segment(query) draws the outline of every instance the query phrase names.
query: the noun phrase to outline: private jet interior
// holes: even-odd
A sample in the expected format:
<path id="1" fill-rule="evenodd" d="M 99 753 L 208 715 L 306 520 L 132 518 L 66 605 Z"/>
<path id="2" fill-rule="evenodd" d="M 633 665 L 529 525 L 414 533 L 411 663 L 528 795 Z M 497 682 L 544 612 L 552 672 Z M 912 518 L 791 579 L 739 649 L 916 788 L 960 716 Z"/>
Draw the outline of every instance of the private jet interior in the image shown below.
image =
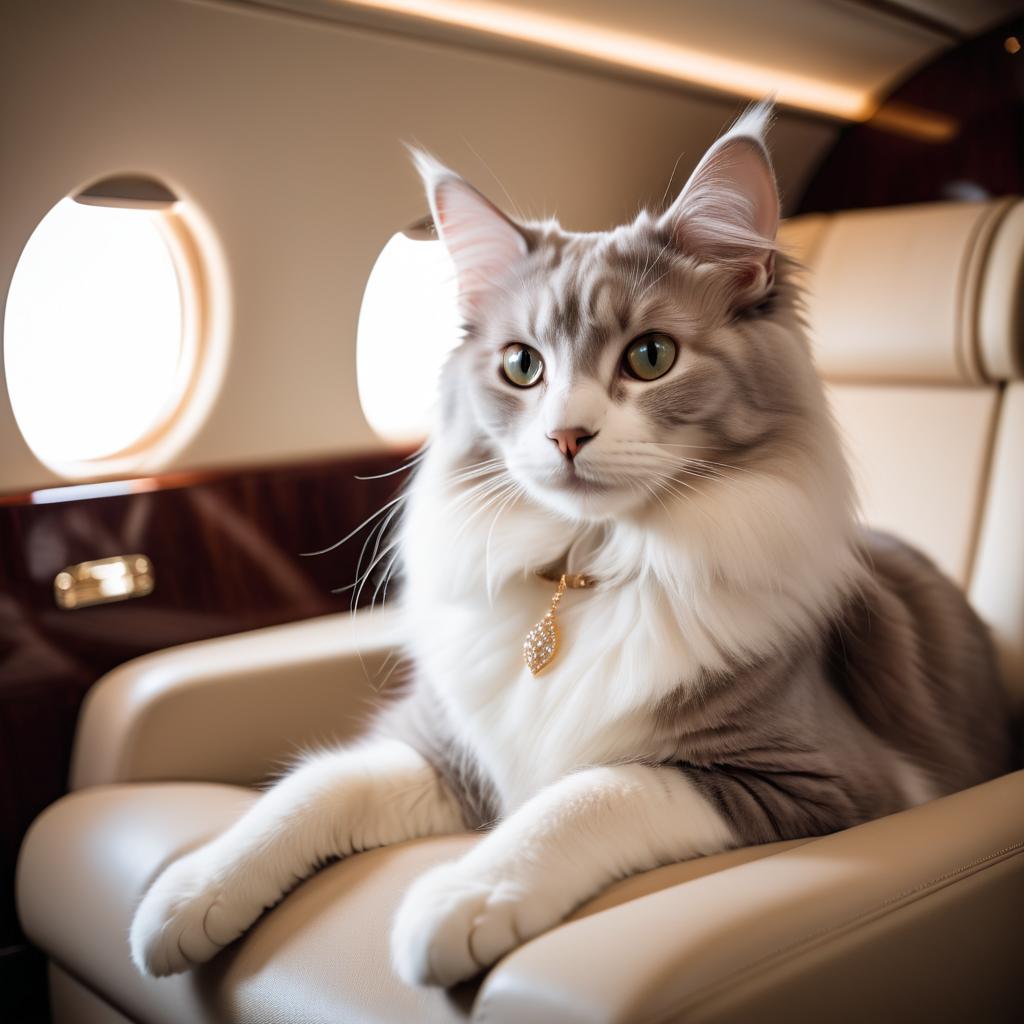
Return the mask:
<path id="1" fill-rule="evenodd" d="M 1024 4 L 1012 0 L 0 0 L 0 1020 L 20 1024 L 1010 1022 L 1024 1019 Z M 794 451 L 818 451 L 834 435 L 822 411 L 817 427 L 782 408 L 796 372 L 766 356 L 730 400 L 742 406 L 720 435 L 702 419 L 714 393 L 702 352 L 720 331 L 750 344 L 706 358 L 724 374 L 732 361 L 764 351 L 787 308 L 815 396 L 821 380 L 855 482 L 860 520 L 921 550 L 955 586 L 891 584 L 921 606 L 943 596 L 999 668 L 975 659 L 958 697 L 928 691 L 932 719 L 947 745 L 891 785 L 901 796 L 860 805 L 854 780 L 836 774 L 799 825 L 783 822 L 772 801 L 825 771 L 738 769 L 737 731 L 764 729 L 761 698 L 711 714 L 716 695 L 777 655 L 732 639 L 732 619 L 702 657 L 693 585 L 680 608 L 653 598 L 648 578 L 610 566 L 619 542 L 731 548 L 747 610 L 743 638 L 757 633 L 795 590 L 794 608 L 824 580 L 833 533 L 786 521 L 770 482 L 738 502 L 777 418 Z M 518 483 L 485 489 L 529 402 L 555 402 L 560 371 L 598 378 L 614 345 L 600 419 L 546 420 L 537 451 L 596 509 L 613 484 L 589 484 L 586 461 L 598 459 L 633 402 L 670 424 L 679 449 L 706 450 L 613 513 L 557 514 Z M 928 746 L 901 696 L 881 706 L 857 698 L 856 646 L 896 628 L 885 610 L 838 628 L 838 661 L 817 694 L 845 718 L 842 741 L 824 741 L 815 696 L 785 707 L 798 741 L 830 750 L 867 728 Z M 238 890 L 253 893 L 306 819 L 263 825 L 261 788 L 338 764 L 338 792 L 322 787 L 331 836 L 230 921 Z M 728 751 L 691 758 L 624 749 L 648 710 L 663 643 L 696 667 L 677 728 L 703 730 Z M 616 306 L 612 287 L 570 310 L 560 266 L 610 230 L 666 241 L 622 271 L 633 305 Z M 967 644 L 948 615 L 930 621 L 872 682 L 900 694 L 962 662 Z M 415 743 L 361 738 L 400 695 L 428 678 L 447 731 L 432 754 Z M 768 585 L 740 557 L 719 500 L 793 543 L 781 581 Z M 451 463 L 466 494 L 432 512 L 450 436 L 493 397 L 471 460 Z M 729 295 L 714 329 L 691 310 L 692 336 L 653 322 L 630 328 L 651 288 L 677 309 Z M 542 280 L 561 328 L 509 328 L 513 298 Z M 248 859 L 195 871 L 171 895 L 174 868 L 249 836 Z M 759 829 L 730 818 L 731 790 L 700 788 L 712 774 L 741 786 Z M 647 652 L 614 639 L 621 617 L 640 607 L 633 634 L 663 621 Z M 931 785 L 967 748 L 995 767 Z M 1008 699 L 1014 761 L 1000 755 L 994 715 Z M 614 688 L 586 691 L 618 650 Z M 515 535 L 511 524 L 546 515 L 541 533 Z"/>

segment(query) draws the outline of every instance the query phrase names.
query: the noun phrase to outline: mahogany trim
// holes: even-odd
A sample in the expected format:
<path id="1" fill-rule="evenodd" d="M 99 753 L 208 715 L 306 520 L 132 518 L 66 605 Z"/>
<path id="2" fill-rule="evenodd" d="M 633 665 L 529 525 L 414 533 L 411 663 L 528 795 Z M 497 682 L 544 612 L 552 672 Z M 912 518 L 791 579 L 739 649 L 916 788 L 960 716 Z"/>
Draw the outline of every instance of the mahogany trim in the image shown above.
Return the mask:
<path id="1" fill-rule="evenodd" d="M 342 589 L 355 578 L 366 533 L 341 546 L 332 546 L 390 500 L 408 479 L 408 451 L 367 453 L 288 464 L 219 467 L 64 486 L 0 498 L 0 938 L 0 950 L 25 944 L 15 917 L 13 874 L 20 840 L 35 817 L 64 792 L 78 711 L 86 692 L 102 675 L 128 659 L 170 646 L 349 609 L 372 598 L 373 584 L 358 594 Z M 56 606 L 53 577 L 68 565 L 132 552 L 145 553 L 153 562 L 155 589 L 139 599 L 68 610 Z M 301 553 L 329 549 L 319 557 L 304 557 Z"/>
<path id="2" fill-rule="evenodd" d="M 359 463 L 381 459 L 398 461 L 409 459 L 423 448 L 384 448 L 378 453 L 361 452 L 347 455 L 329 456 L 295 462 L 257 462 L 250 464 L 175 470 L 143 476 L 131 475 L 101 477 L 88 481 L 69 481 L 27 491 L 0 494 L 0 507 L 87 500 L 101 497 L 122 496 L 191 486 L 248 474 L 269 474 L 281 469 L 314 471 L 318 468 L 334 466 L 340 461 Z"/>

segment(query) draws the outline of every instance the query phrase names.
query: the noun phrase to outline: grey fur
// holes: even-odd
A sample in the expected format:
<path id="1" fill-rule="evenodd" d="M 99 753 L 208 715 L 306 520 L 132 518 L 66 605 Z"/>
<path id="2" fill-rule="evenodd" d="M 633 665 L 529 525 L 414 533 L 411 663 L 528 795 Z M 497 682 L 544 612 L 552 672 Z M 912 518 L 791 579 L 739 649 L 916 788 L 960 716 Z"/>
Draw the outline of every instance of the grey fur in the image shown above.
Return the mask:
<path id="1" fill-rule="evenodd" d="M 642 713 L 648 724 L 646 749 L 635 752 L 637 762 L 678 766 L 721 812 L 744 845 L 824 834 L 903 809 L 908 800 L 900 785 L 900 759 L 915 767 L 936 797 L 971 786 L 1016 768 L 1010 713 L 987 632 L 955 586 L 918 552 L 887 535 L 865 532 L 862 549 L 871 582 L 860 593 L 852 594 L 842 614 L 823 624 L 819 632 L 770 659 L 705 678 L 697 689 L 682 688 Z M 457 739 L 427 682 L 421 680 L 380 719 L 381 730 L 416 746 L 457 794 L 468 828 L 487 827 L 504 813 L 494 785 Z"/>
<path id="2" fill-rule="evenodd" d="M 500 816 L 502 810 L 495 788 L 469 750 L 459 743 L 456 731 L 447 719 L 441 703 L 421 677 L 415 680 L 402 696 L 380 713 L 376 725 L 378 733 L 407 743 L 422 754 L 448 786 L 458 801 L 466 828 L 475 830 L 493 825 Z"/>
<path id="3" fill-rule="evenodd" d="M 656 710 L 661 733 L 678 739 L 678 764 L 726 816 L 746 844 L 826 833 L 896 811 L 906 806 L 896 755 L 917 768 L 935 796 L 963 789 L 1014 769 L 1015 759 L 1010 713 L 986 630 L 955 587 L 922 555 L 888 535 L 867 533 L 862 552 L 870 566 L 870 585 L 852 597 L 843 614 L 818 636 L 767 663 L 741 668 L 727 677 L 710 680 L 697 697 L 677 695 Z"/>
<path id="4" fill-rule="evenodd" d="M 757 295 L 753 303 L 737 309 L 727 297 L 734 289 L 727 274 L 707 272 L 692 256 L 678 250 L 650 218 L 642 214 L 635 224 L 607 235 L 570 235 L 549 226 L 533 230 L 530 252 L 516 276 L 504 282 L 502 291 L 522 304 L 525 320 L 519 327 L 493 323 L 491 308 L 485 308 L 467 323 L 467 338 L 445 375 L 443 391 L 446 401 L 461 384 L 486 388 L 481 408 L 496 413 L 488 418 L 496 435 L 507 431 L 525 410 L 513 385 L 485 373 L 473 372 L 462 357 L 478 367 L 498 348 L 515 341 L 552 348 L 571 369 L 576 381 L 594 377 L 618 403 L 632 401 L 659 425 L 699 424 L 720 447 L 720 454 L 740 453 L 779 430 L 800 413 L 805 384 L 802 369 L 807 359 L 801 338 L 766 334 L 765 325 L 785 323 L 798 314 L 800 298 L 792 282 L 793 264 L 779 255 L 772 295 Z M 620 372 L 604 379 L 599 371 L 610 347 L 618 355 L 641 330 L 668 323 L 690 365 L 686 376 L 663 384 L 646 385 L 634 396 Z"/>
<path id="5" fill-rule="evenodd" d="M 749 844 L 832 832 L 901 809 L 908 801 L 900 786 L 900 758 L 917 770 L 934 795 L 951 793 L 1015 768 L 1009 712 L 987 633 L 960 593 L 926 558 L 893 538 L 867 533 L 862 542 L 868 582 L 849 597 L 841 615 L 775 658 L 706 679 L 696 692 L 684 688 L 650 710 L 650 741 L 636 760 L 677 765 L 726 817 L 742 842 Z M 733 460 L 779 458 L 802 443 L 799 393 L 785 351 L 766 352 L 759 333 L 740 319 L 725 347 L 713 348 L 696 336 L 690 341 L 688 372 L 666 384 L 649 386 L 635 399 L 644 413 L 666 426 L 687 421 L 703 425 L 720 449 L 716 457 Z M 411 738 L 457 791 L 469 824 L 479 828 L 503 814 L 494 787 L 442 727 L 425 683 L 397 708 L 393 720 L 434 721 L 434 731 L 423 730 Z M 776 317 L 792 299 L 783 265 Z"/>
<path id="6" fill-rule="evenodd" d="M 971 786 L 1015 767 L 1010 714 L 987 632 L 960 592 L 927 559 L 894 539 L 866 532 L 859 541 L 863 572 L 830 611 L 822 610 L 801 633 L 780 638 L 780 649 L 751 664 L 725 658 L 730 670 L 706 675 L 636 713 L 630 734 L 643 737 L 631 760 L 677 767 L 715 804 L 744 844 L 822 834 L 901 809 L 915 800 Z M 753 465 L 784 478 L 798 476 L 816 442 L 815 429 L 832 431 L 804 337 L 793 263 L 739 226 L 718 236 L 706 221 L 686 227 L 642 213 L 632 225 L 599 235 L 570 234 L 549 223 L 522 228 L 529 252 L 495 286 L 491 303 L 471 311 L 464 342 L 444 370 L 445 426 L 461 417 L 473 424 L 473 456 L 497 454 L 501 437 L 529 414 L 530 400 L 495 373 L 496 355 L 509 342 L 529 343 L 554 354 L 570 387 L 596 383 L 616 404 L 631 403 L 659 437 L 691 424 L 701 427 L 711 450 L 706 465 L 739 471 Z M 459 741 L 427 679 L 415 678 L 409 692 L 381 718 L 380 728 L 415 745 L 458 794 L 468 826 L 481 827 L 504 814 L 496 784 Z M 622 373 L 621 354 L 633 338 L 652 329 L 672 335 L 678 347 L 677 362 L 663 381 L 639 382 Z M 704 182 L 701 203 L 715 206 L 713 183 Z M 687 485 L 694 489 L 713 483 L 696 471 Z"/>

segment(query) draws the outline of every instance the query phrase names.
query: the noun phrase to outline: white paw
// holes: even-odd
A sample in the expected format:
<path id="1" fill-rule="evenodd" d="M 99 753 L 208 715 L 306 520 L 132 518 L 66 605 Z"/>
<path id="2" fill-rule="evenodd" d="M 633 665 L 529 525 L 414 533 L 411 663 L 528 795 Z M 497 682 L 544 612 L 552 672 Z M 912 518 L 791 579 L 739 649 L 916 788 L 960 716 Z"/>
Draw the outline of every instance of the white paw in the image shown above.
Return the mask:
<path id="1" fill-rule="evenodd" d="M 392 960 L 399 976 L 409 984 L 449 986 L 475 975 L 524 942 L 557 923 L 563 914 L 544 895 L 500 874 L 474 872 L 459 862 L 439 865 L 421 877 L 408 890 L 397 912 L 391 935 Z"/>
<path id="2" fill-rule="evenodd" d="M 210 847 L 203 847 L 172 863 L 151 885 L 135 912 L 130 931 L 131 958 L 140 972 L 157 977 L 178 973 L 212 958 L 219 950 L 239 936 L 259 915 L 263 907 L 226 882 L 226 873 L 220 869 Z"/>

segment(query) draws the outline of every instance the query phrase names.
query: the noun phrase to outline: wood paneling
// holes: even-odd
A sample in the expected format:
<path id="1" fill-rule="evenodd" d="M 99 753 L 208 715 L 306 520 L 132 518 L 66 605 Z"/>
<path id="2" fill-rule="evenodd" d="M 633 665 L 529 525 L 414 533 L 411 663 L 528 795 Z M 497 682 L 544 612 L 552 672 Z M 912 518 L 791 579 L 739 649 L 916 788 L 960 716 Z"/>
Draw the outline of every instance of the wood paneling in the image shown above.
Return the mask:
<path id="1" fill-rule="evenodd" d="M 1024 19 L 1018 18 L 966 43 L 919 70 L 893 92 L 874 120 L 846 127 L 810 181 L 796 212 L 803 213 L 1015 194 L 1024 193 L 1024 49 L 1012 54 L 1004 44 L 1008 37 L 1016 37 L 1024 47 Z M 915 112 L 938 116 L 950 124 L 953 133 L 942 141 L 930 141 L 883 126 L 889 113 L 904 119 Z"/>
<path id="2" fill-rule="evenodd" d="M 130 658 L 172 645 L 348 609 L 352 592 L 330 593 L 353 582 L 366 531 L 322 557 L 302 557 L 301 553 L 331 546 L 389 500 L 407 477 L 406 472 L 371 480 L 355 479 L 395 470 L 407 453 L 384 454 L 299 465 L 167 476 L 78 487 L 5 498 L 0 507 L 0 950 L 22 942 L 13 911 L 13 874 L 18 845 L 34 817 L 64 792 L 77 711 L 89 686 L 105 672 Z M 72 611 L 59 610 L 53 598 L 53 576 L 68 564 L 136 551 L 149 555 L 154 564 L 156 590 L 145 598 Z M 372 593 L 372 585 L 360 595 L 363 604 Z"/>

